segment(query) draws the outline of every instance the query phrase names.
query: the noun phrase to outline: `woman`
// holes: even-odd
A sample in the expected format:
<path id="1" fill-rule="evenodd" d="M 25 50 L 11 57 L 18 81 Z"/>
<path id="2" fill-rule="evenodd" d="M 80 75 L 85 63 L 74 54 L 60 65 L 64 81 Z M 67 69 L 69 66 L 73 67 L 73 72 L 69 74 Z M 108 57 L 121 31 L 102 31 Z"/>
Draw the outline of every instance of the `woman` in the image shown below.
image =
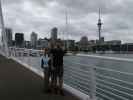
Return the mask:
<path id="1" fill-rule="evenodd" d="M 44 92 L 49 92 L 49 76 L 50 78 L 49 69 L 49 56 L 48 58 L 47 50 L 45 50 L 44 54 L 41 60 L 41 68 L 43 69 L 44 75 Z"/>

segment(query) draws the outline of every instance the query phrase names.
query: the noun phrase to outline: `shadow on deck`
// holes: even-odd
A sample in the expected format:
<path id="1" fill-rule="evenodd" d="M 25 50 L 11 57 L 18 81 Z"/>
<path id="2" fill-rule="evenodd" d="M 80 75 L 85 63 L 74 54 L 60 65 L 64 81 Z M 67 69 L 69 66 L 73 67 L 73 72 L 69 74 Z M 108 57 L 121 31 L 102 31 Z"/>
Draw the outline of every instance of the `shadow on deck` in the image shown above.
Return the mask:
<path id="1" fill-rule="evenodd" d="M 0 55 L 0 100 L 33 100 L 78 100 L 78 99 L 70 94 L 71 93 L 65 92 L 65 96 L 63 96 L 52 94 L 45 94 L 42 92 L 43 86 L 43 80 L 42 78 L 31 71 L 27 69 L 21 65 L 16 62 L 15 62 L 12 60 L 7 59 Z"/>

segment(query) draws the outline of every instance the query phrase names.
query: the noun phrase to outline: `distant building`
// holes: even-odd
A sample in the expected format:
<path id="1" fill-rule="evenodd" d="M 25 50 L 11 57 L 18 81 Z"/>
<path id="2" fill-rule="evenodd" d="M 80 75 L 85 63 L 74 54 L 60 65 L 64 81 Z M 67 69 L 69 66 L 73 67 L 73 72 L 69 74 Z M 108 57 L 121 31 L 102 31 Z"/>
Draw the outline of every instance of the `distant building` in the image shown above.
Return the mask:
<path id="1" fill-rule="evenodd" d="M 44 38 L 45 39 L 40 39 L 42 38 L 38 39 L 37 44 L 37 49 L 41 49 L 48 48 L 49 42 L 49 40 Z"/>
<path id="2" fill-rule="evenodd" d="M 96 43 L 96 41 L 94 40 L 89 40 L 88 43 L 90 45 L 95 45 Z"/>
<path id="3" fill-rule="evenodd" d="M 104 42 L 104 37 L 101 37 L 100 42 L 101 43 L 103 44 Z"/>
<path id="4" fill-rule="evenodd" d="M 24 45 L 24 34 L 22 33 L 16 33 L 15 36 L 15 43 L 16 47 L 22 47 L 23 49 Z"/>
<path id="5" fill-rule="evenodd" d="M 52 41 L 56 41 L 57 39 L 58 30 L 55 26 L 51 31 L 51 39 Z"/>
<path id="6" fill-rule="evenodd" d="M 73 51 L 75 48 L 75 40 L 65 40 L 63 41 L 64 43 L 64 47 L 66 50 Z"/>
<path id="7" fill-rule="evenodd" d="M 13 46 L 17 45 L 15 44 L 15 40 L 12 40 L 12 46 Z"/>
<path id="8" fill-rule="evenodd" d="M 99 40 L 97 38 L 96 40 L 96 44 L 99 44 Z"/>
<path id="9" fill-rule="evenodd" d="M 97 45 L 101 45 L 105 43 L 104 37 L 100 37 L 100 42 L 97 38 L 96 43 Z"/>
<path id="10" fill-rule="evenodd" d="M 25 48 L 26 48 L 30 49 L 31 47 L 31 41 L 24 41 Z"/>
<path id="11" fill-rule="evenodd" d="M 32 48 L 36 48 L 37 44 L 37 39 L 38 37 L 36 33 L 34 32 L 32 32 L 31 35 L 31 46 Z"/>
<path id="12" fill-rule="evenodd" d="M 92 51 L 94 45 L 95 47 L 96 43 L 96 40 L 89 40 L 88 43 L 88 50 L 91 51 Z"/>
<path id="13" fill-rule="evenodd" d="M 110 45 L 121 45 L 121 40 L 113 40 L 109 41 L 105 41 L 105 44 Z"/>
<path id="14" fill-rule="evenodd" d="M 13 45 L 12 36 L 12 29 L 10 28 L 5 28 L 6 38 L 7 36 L 7 42 L 8 46 L 12 46 Z"/>
<path id="15" fill-rule="evenodd" d="M 78 44 L 79 45 L 79 49 L 82 51 L 84 51 L 88 50 L 88 37 L 84 36 L 82 37 L 81 38 Z"/>

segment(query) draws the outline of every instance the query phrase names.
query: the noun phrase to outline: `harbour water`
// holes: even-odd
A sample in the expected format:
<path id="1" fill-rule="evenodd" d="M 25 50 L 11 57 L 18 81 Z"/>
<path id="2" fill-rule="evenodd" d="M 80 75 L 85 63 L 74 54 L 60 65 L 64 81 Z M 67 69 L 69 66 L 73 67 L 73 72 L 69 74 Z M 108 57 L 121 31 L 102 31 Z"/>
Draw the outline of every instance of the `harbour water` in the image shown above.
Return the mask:
<path id="1" fill-rule="evenodd" d="M 90 91 L 90 86 L 89 75 L 90 77 L 89 71 L 91 66 L 93 66 L 95 70 L 96 82 L 96 93 L 99 98 L 102 98 L 102 100 L 133 100 L 133 61 L 130 61 L 133 57 L 133 54 L 98 54 L 92 55 L 96 56 L 100 56 L 100 58 L 96 57 L 82 56 L 71 55 L 67 56 L 64 57 L 64 70 L 65 68 L 64 75 L 64 79 L 65 83 L 78 90 L 86 94 L 88 94 Z M 38 70 L 42 70 L 40 66 L 40 57 L 19 57 L 19 59 L 38 69 Z M 126 59 L 126 60 L 127 61 L 122 60 L 106 59 L 101 57 L 110 57 Z M 129 60 L 128 62 L 127 60 L 128 58 Z"/>

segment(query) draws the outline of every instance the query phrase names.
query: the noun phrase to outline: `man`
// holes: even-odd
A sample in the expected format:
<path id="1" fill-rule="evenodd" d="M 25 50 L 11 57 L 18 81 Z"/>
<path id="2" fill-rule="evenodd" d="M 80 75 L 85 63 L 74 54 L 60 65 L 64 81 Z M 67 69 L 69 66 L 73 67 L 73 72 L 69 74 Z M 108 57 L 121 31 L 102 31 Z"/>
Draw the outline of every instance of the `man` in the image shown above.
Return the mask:
<path id="1" fill-rule="evenodd" d="M 60 44 L 57 44 L 54 49 L 51 50 L 52 58 L 52 62 L 53 68 L 52 69 L 54 70 L 53 79 L 54 83 L 54 87 L 57 88 L 59 93 L 62 94 L 63 94 L 62 88 L 63 84 L 63 71 L 64 73 L 63 64 L 63 60 L 64 52 L 61 47 Z M 59 83 L 59 86 L 56 84 Z"/>

